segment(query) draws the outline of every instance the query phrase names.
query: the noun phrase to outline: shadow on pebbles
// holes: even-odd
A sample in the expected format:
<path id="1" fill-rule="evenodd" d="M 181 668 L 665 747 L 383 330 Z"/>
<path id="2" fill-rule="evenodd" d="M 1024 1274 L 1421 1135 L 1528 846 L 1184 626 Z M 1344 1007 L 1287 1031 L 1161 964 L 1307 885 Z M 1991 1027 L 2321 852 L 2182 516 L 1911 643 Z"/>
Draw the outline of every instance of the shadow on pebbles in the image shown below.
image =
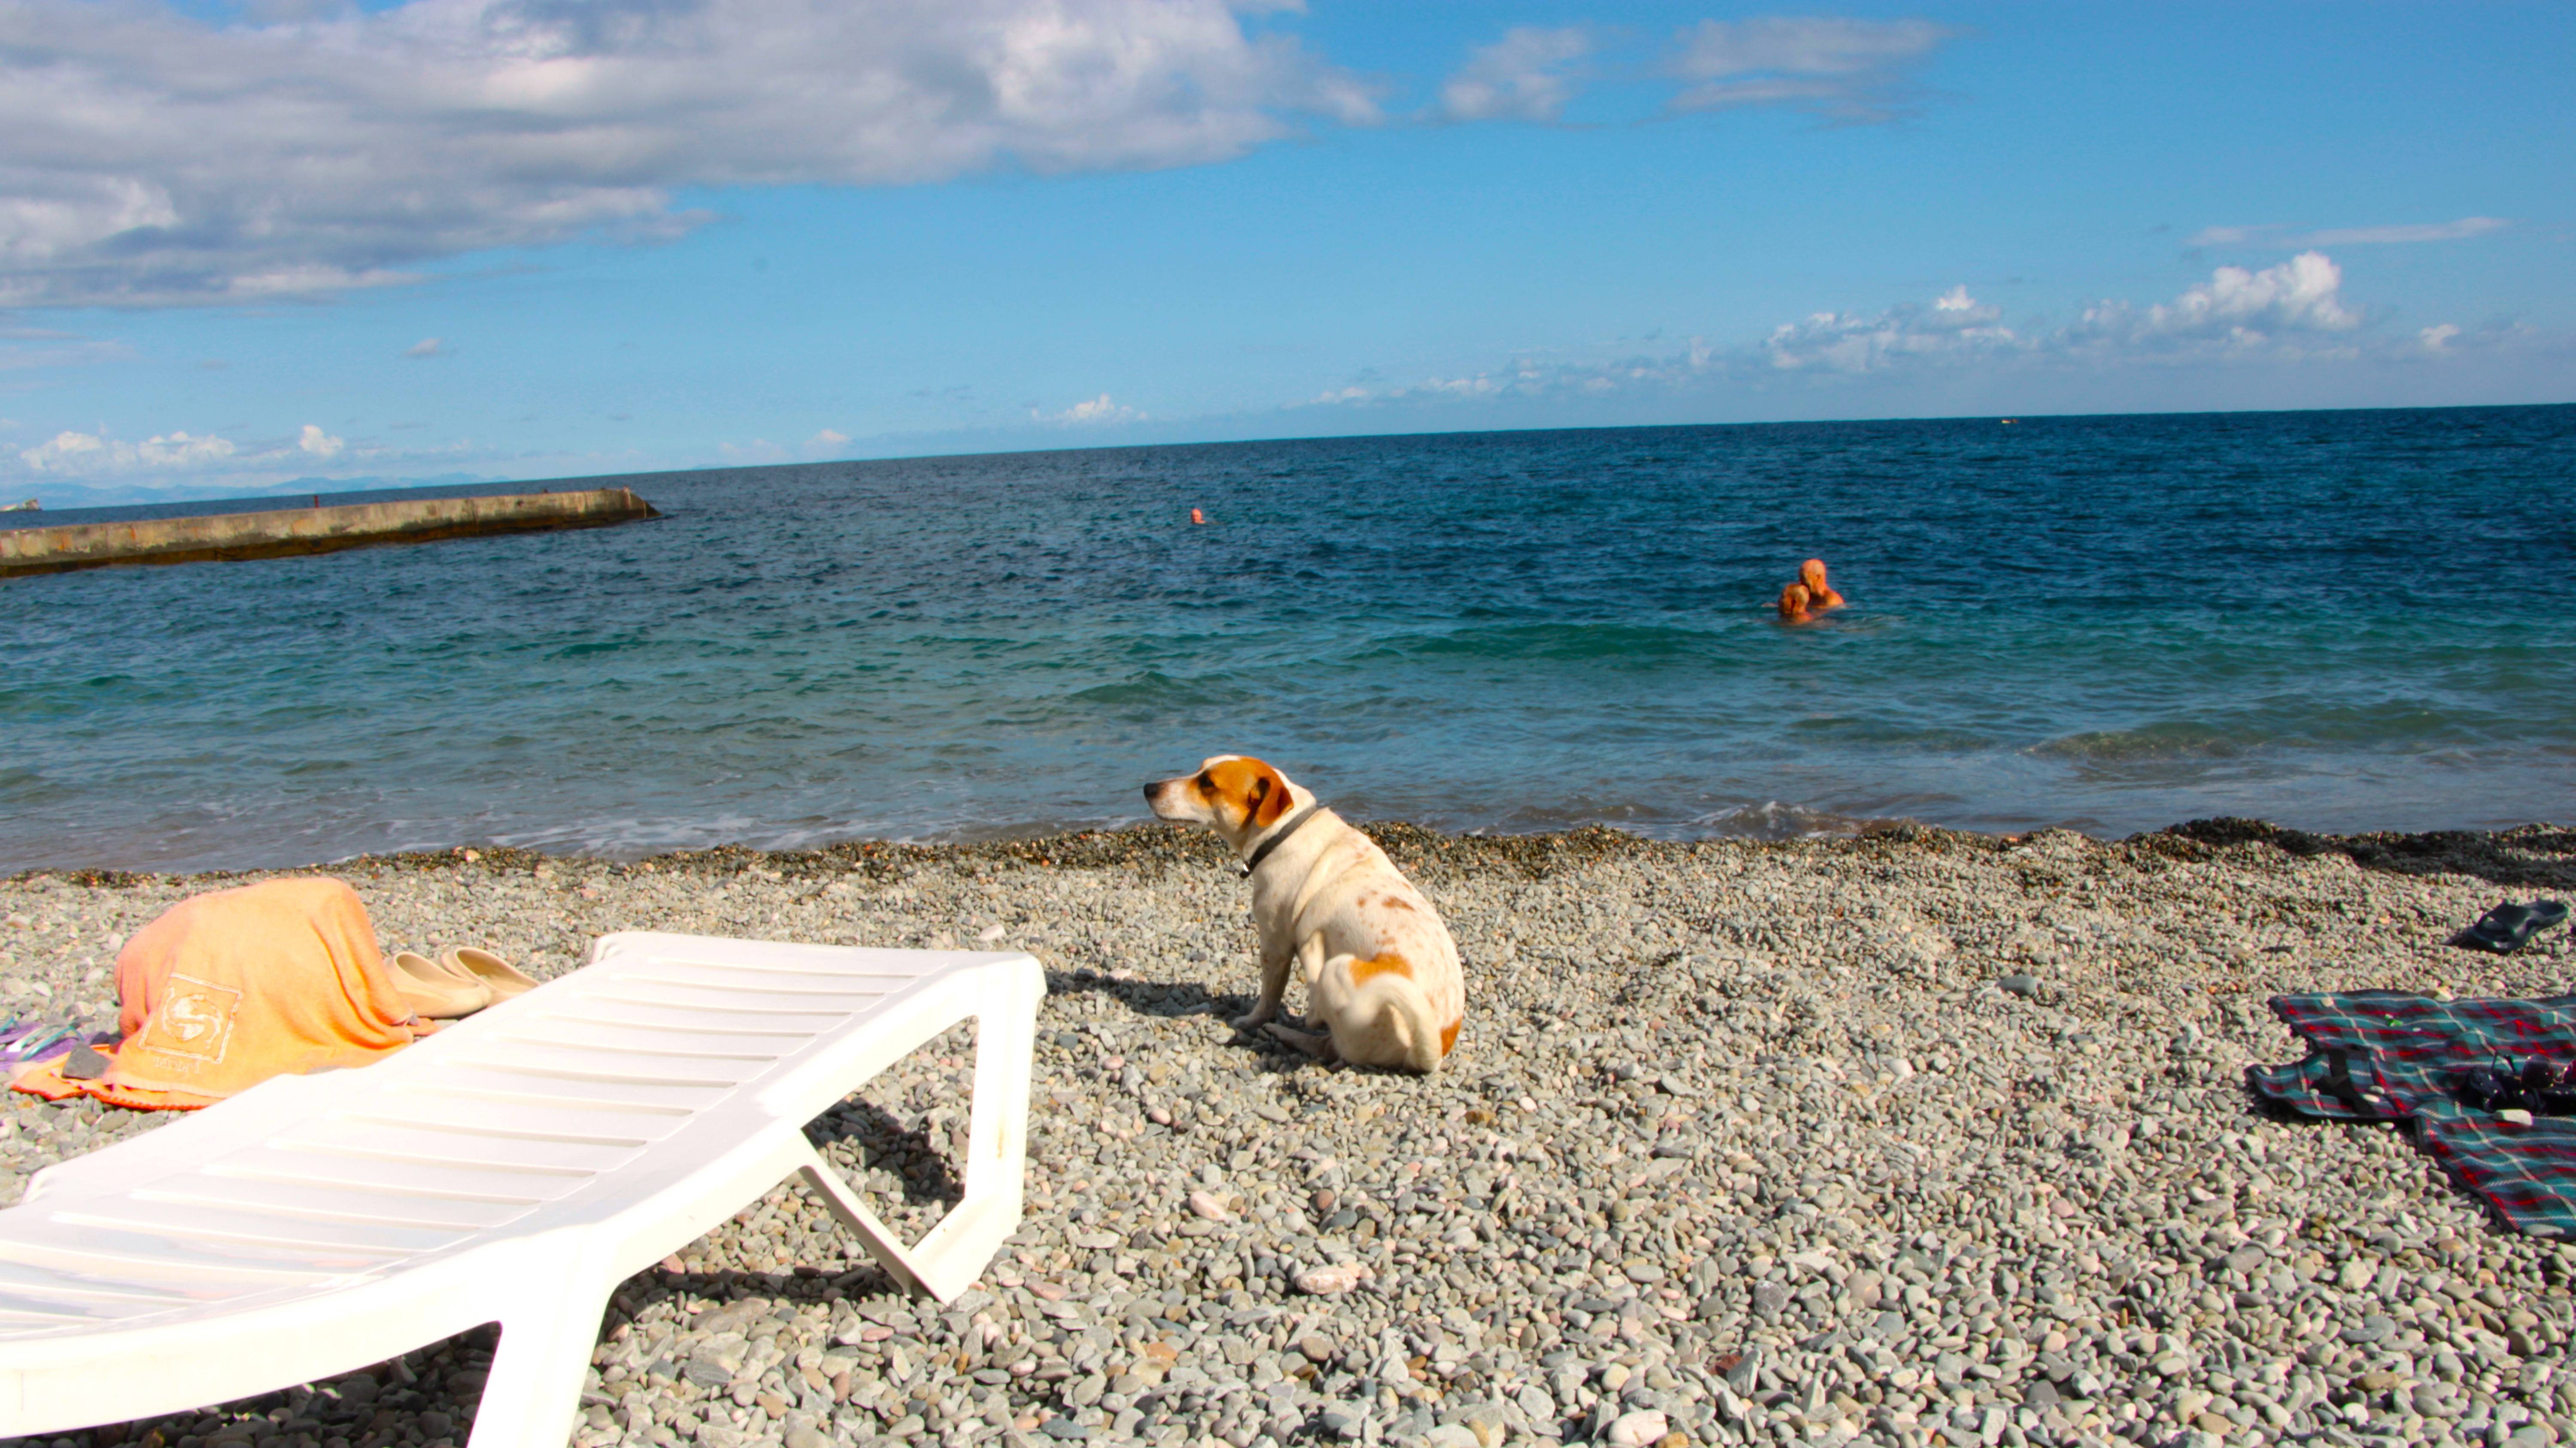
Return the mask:
<path id="1" fill-rule="evenodd" d="M 2362 850 L 2214 828 L 2106 843 L 2054 832 L 2014 842 L 1911 828 L 1846 841 L 1649 843 L 1610 833 L 1462 840 L 1395 826 L 1376 831 L 1446 915 L 1470 964 L 1470 1017 L 1454 1057 L 1428 1081 L 1319 1066 L 1229 1031 L 1254 982 L 1242 887 L 1205 839 L 1161 829 L 932 850 L 865 844 L 794 856 L 722 851 L 622 864 L 493 850 L 343 863 L 388 946 L 491 945 L 547 976 L 573 967 L 594 934 L 629 927 L 891 946 L 1005 945 L 1046 964 L 1025 1223 L 977 1286 L 948 1306 L 902 1299 L 799 1188 L 784 1188 L 620 1288 L 606 1316 L 574 1443 L 747 1445 L 1361 1442 L 1488 1448 L 1507 1441 L 1976 1443 L 2549 1442 L 2576 1435 L 2576 1378 L 2565 1370 L 2576 1249 L 2501 1232 L 2390 1129 L 2267 1119 L 2250 1108 L 2242 1068 L 2301 1053 L 2263 1007 L 2271 992 L 2368 986 L 2531 995 L 2566 988 L 2566 931 L 2500 962 L 2444 944 L 2514 881 L 2567 877 L 2570 836 L 2542 830 L 2473 838 L 2474 868 L 2380 842 Z M 495 1339 L 489 1327 L 344 1377 L 195 1413 L 26 1442 L 347 1448 L 464 1442 Z M 0 884 L 0 985 L 15 1009 L 112 1017 L 115 945 L 181 895 L 247 878 L 37 874 Z M 901 1230 L 916 1236 L 951 1202 L 973 1041 L 939 1039 L 808 1128 Z M 0 1118 L 0 1193 L 14 1201 L 29 1171 L 157 1125 L 148 1115 L 14 1099 Z"/>

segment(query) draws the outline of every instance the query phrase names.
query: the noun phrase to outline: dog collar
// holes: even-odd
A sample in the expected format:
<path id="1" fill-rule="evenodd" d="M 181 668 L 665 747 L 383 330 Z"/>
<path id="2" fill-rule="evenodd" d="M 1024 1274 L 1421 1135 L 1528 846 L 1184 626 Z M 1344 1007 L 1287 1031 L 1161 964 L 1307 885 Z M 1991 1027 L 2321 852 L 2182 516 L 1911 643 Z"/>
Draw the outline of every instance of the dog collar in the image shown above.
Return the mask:
<path id="1" fill-rule="evenodd" d="M 1259 845 L 1241 866 L 1242 875 L 1247 878 L 1266 860 L 1273 851 L 1314 816 L 1320 806 L 1310 803 L 1294 813 L 1287 823 Z"/>

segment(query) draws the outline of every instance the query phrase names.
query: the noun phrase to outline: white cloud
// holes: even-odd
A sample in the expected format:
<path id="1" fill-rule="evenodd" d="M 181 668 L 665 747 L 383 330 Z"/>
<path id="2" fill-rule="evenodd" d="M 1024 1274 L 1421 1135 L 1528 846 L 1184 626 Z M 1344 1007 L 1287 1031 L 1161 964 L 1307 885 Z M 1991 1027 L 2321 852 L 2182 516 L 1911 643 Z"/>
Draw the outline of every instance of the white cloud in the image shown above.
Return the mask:
<path id="1" fill-rule="evenodd" d="M 1041 423 L 1066 426 L 1093 426 L 1146 420 L 1146 414 L 1136 409 L 1116 404 L 1107 392 L 1095 398 L 1079 402 L 1059 412 L 1045 413 L 1035 408 L 1031 409 L 1031 420 Z"/>
<path id="2" fill-rule="evenodd" d="M 1706 20 L 1678 32 L 1664 69 L 1687 86 L 1668 103 L 1670 111 L 1687 112 L 1762 106 L 1786 106 L 1812 110 L 1840 123 L 1878 123 L 1907 114 L 1920 90 L 1910 74 L 1959 31 L 1924 20 L 1873 21 L 1831 17 L 1766 17 L 1736 22 Z"/>
<path id="3" fill-rule="evenodd" d="M 429 359 L 446 355 L 441 337 L 427 337 L 405 349 L 401 355 L 408 359 Z"/>
<path id="4" fill-rule="evenodd" d="M 2341 268 L 2322 252 L 2309 251 L 2260 272 L 2232 266 L 2216 267 L 2208 282 L 2191 287 L 2173 301 L 2141 308 L 2121 301 L 2103 301 L 2086 310 L 2078 323 L 2061 335 L 2060 342 L 2071 349 L 2168 348 L 2178 345 L 2215 344 L 2241 349 L 2353 331 L 2363 319 L 2341 299 Z"/>
<path id="5" fill-rule="evenodd" d="M 2371 336 L 2365 311 L 2343 296 L 2341 270 L 2323 253 L 2310 252 L 2263 271 L 2221 266 L 2168 301 L 2141 305 L 2117 300 L 2095 303 L 2066 325 L 2007 326 L 2001 310 L 1958 285 L 1923 303 L 1904 303 L 1876 311 L 1815 313 L 1743 345 L 1716 348 L 1697 336 L 1670 353 L 1587 358 L 1523 355 L 1499 366 L 1398 385 L 1348 385 L 1323 391 L 1303 405 L 1332 407 L 1421 406 L 1500 399 L 1564 400 L 1610 394 L 1764 385 L 1787 374 L 1832 380 L 1974 368 L 2069 372 L 2184 363 L 2293 365 L 2304 361 L 2364 358 L 2387 362 L 2531 348 L 2546 341 L 2526 328 L 2498 327 L 2471 332 L 2447 322 L 2401 336 Z"/>
<path id="6" fill-rule="evenodd" d="M 195 437 L 183 431 L 151 437 L 140 444 L 67 430 L 44 443 L 21 452 L 20 458 L 32 471 L 74 476 L 142 470 L 166 470 L 201 467 L 233 456 L 235 445 L 222 437 Z"/>
<path id="7" fill-rule="evenodd" d="M 318 425 L 304 424 L 297 445 L 301 451 L 319 459 L 327 459 L 338 455 L 345 447 L 345 440 L 329 435 Z"/>
<path id="8" fill-rule="evenodd" d="M 2447 223 L 2411 225 L 2398 225 L 2324 230 L 2312 233 L 2303 240 L 2305 245 L 2352 245 L 2407 244 L 2465 239 L 2486 235 L 2505 228 L 2511 224 L 2504 219 L 2474 216 Z"/>
<path id="9" fill-rule="evenodd" d="M 1923 356 L 2007 352 L 2024 344 L 2001 320 L 2000 309 L 1976 301 L 1963 284 L 1938 297 L 1929 307 L 1905 304 L 1869 316 L 1826 312 L 1776 328 L 1760 345 L 1767 366 L 1777 370 L 1819 369 L 1855 373 L 1879 371 Z"/>
<path id="10" fill-rule="evenodd" d="M 484 248 L 681 233 L 704 218 L 673 209 L 674 187 L 914 183 L 1004 168 L 1044 173 L 1177 166 L 1225 160 L 1323 119 L 1363 125 L 1379 118 L 1368 86 L 1279 34 L 1246 30 L 1236 11 L 1276 7 L 1249 0 L 419 0 L 386 9 L 286 6 L 275 21 L 210 22 L 159 0 L 0 0 L 0 305 L 159 305 L 316 295 L 406 281 L 420 263 Z"/>
<path id="11" fill-rule="evenodd" d="M 1549 28 L 1525 27 L 1511 28 L 1498 42 L 1476 49 L 1466 64 L 1443 85 L 1437 111 L 1442 118 L 1459 121 L 1510 119 L 1549 122 L 1557 120 L 1575 92 L 1578 79 L 1568 68 L 1593 51 L 1593 37 L 1583 27 Z"/>
<path id="12" fill-rule="evenodd" d="M 2206 227 L 2189 238 L 2188 246 L 2240 246 L 2291 247 L 2410 244 L 2469 239 L 2504 230 L 2513 223 L 2501 218 L 2472 216 L 2445 223 L 2384 225 L 2320 230 L 2297 235 L 2280 225 Z"/>
<path id="13" fill-rule="evenodd" d="M 807 441 L 805 450 L 812 455 L 829 455 L 839 453 L 851 440 L 850 436 L 835 429 L 823 428 Z"/>

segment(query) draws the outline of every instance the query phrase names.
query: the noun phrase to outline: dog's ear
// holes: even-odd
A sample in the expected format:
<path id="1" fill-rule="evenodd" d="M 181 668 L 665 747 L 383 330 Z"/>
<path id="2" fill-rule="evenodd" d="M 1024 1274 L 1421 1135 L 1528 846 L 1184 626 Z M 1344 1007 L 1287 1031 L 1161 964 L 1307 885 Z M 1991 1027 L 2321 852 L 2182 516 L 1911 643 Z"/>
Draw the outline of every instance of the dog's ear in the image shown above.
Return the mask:
<path id="1" fill-rule="evenodd" d="M 1292 790 L 1283 775 L 1265 764 L 1252 785 L 1253 810 L 1250 816 L 1255 827 L 1266 828 L 1275 824 L 1293 808 Z"/>

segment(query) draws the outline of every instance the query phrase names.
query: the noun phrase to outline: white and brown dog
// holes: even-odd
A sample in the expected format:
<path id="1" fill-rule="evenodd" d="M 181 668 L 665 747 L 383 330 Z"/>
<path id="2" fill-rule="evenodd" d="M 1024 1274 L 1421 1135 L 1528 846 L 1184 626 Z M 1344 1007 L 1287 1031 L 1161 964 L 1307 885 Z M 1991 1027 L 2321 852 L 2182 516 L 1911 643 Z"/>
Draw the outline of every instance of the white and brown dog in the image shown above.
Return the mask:
<path id="1" fill-rule="evenodd" d="M 1261 965 L 1261 993 L 1254 1011 L 1232 1023 L 1242 1031 L 1264 1026 L 1275 1036 L 1318 1057 L 1425 1072 L 1435 1070 L 1454 1043 L 1463 1021 L 1463 976 L 1454 943 L 1434 909 L 1375 844 L 1262 759 L 1222 754 L 1206 760 L 1195 774 L 1144 786 L 1145 797 L 1158 818 L 1209 824 L 1240 854 L 1250 883 Z M 1300 966 L 1307 989 L 1307 1026 L 1321 1024 L 1327 1035 L 1295 1030 L 1276 1022 L 1292 962 Z"/>

